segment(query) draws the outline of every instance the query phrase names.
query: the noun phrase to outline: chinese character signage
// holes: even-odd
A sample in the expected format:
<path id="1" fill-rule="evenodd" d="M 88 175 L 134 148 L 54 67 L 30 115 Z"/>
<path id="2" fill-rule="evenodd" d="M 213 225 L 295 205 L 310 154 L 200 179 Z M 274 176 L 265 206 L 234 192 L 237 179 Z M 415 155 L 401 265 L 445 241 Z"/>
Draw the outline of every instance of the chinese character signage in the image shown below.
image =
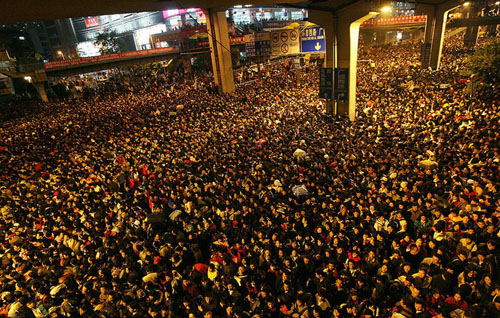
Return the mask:
<path id="1" fill-rule="evenodd" d="M 331 68 L 320 68 L 320 75 L 319 94 L 319 98 L 329 99 L 330 100 L 332 99 L 333 91 L 333 69 Z"/>
<path id="2" fill-rule="evenodd" d="M 247 56 L 256 56 L 271 55 L 271 35 L 269 31 L 261 33 L 245 35 L 244 39 Z"/>
<path id="3" fill-rule="evenodd" d="M 430 58 L 431 44 L 432 43 L 423 43 L 421 44 L 420 61 L 423 63 L 428 62 Z"/>
<path id="4" fill-rule="evenodd" d="M 301 36 L 301 52 L 304 53 L 325 52 L 325 40 L 324 29 L 320 27 L 313 27 L 311 28 L 307 28 L 302 31 Z"/>
<path id="5" fill-rule="evenodd" d="M 347 68 L 336 68 L 335 71 L 335 78 L 334 76 L 335 81 L 334 86 L 335 88 L 334 92 L 334 96 L 335 100 L 341 100 L 345 101 L 348 100 L 348 96 L 349 76 L 349 69 Z"/>
<path id="6" fill-rule="evenodd" d="M 85 21 L 86 28 L 95 27 L 99 26 L 99 24 L 98 17 L 89 17 L 91 18 L 86 18 Z"/>
<path id="7" fill-rule="evenodd" d="M 283 21 L 263 21 L 262 24 L 264 29 L 281 28 L 287 26 L 290 22 L 287 20 Z"/>

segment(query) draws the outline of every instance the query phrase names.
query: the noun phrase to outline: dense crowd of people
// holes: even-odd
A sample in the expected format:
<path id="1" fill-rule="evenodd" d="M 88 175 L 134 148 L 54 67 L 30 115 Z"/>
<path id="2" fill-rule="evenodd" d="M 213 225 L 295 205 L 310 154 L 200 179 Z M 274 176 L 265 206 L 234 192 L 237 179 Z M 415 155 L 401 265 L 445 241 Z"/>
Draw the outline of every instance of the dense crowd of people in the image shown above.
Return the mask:
<path id="1" fill-rule="evenodd" d="M 499 151 L 498 147 L 499 93 L 495 86 L 486 94 L 469 94 L 460 74 L 466 52 L 461 50 L 460 37 L 447 39 L 440 70 L 420 69 L 414 44 L 369 49 L 359 55 L 374 60 L 374 65 L 359 65 L 357 121 L 325 115 L 323 102 L 318 99 L 318 68 L 312 65 L 303 70 L 302 83 L 298 83 L 292 66 L 280 62 L 266 71 L 267 77 L 240 86 L 234 94 L 222 95 L 215 93 L 209 75 L 142 70 L 122 74 L 85 98 L 37 105 L 36 113 L 0 124 L 1 211 L 0 226 L 0 316 L 13 317 L 391 317 L 500 317 L 499 261 Z"/>

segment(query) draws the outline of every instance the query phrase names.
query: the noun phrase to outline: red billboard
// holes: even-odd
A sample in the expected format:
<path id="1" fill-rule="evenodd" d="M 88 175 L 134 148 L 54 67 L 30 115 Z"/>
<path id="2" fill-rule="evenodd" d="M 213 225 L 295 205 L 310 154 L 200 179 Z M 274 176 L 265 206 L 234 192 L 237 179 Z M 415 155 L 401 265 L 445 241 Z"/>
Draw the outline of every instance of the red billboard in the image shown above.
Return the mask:
<path id="1" fill-rule="evenodd" d="M 90 17 L 85 19 L 85 24 L 87 28 L 94 27 L 100 26 L 99 25 L 98 17 Z"/>

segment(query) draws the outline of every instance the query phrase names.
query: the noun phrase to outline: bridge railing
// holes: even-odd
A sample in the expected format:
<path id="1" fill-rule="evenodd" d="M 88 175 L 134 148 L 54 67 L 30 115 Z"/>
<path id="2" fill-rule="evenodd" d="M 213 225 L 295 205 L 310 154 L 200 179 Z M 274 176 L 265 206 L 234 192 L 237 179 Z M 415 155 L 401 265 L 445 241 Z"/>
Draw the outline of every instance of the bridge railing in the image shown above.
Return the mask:
<path id="1" fill-rule="evenodd" d="M 420 15 L 418 16 L 407 16 L 388 18 L 377 18 L 369 20 L 361 24 L 361 26 L 369 26 L 390 25 L 400 24 L 411 23 L 425 23 L 428 16 L 424 15 Z"/>
<path id="2" fill-rule="evenodd" d="M 28 73 L 33 72 L 39 70 L 43 70 L 44 68 L 44 63 L 40 62 L 37 63 L 21 64 L 16 65 L 17 70 L 22 73 Z"/>
<path id="3" fill-rule="evenodd" d="M 45 69 L 63 68 L 66 67 L 92 63 L 108 62 L 117 60 L 122 59 L 140 57 L 153 55 L 165 53 L 173 52 L 177 49 L 174 47 L 164 47 L 166 48 L 161 48 L 145 50 L 125 52 L 121 53 L 115 53 L 104 55 L 91 57 L 72 59 L 58 61 L 48 62 L 44 63 Z"/>

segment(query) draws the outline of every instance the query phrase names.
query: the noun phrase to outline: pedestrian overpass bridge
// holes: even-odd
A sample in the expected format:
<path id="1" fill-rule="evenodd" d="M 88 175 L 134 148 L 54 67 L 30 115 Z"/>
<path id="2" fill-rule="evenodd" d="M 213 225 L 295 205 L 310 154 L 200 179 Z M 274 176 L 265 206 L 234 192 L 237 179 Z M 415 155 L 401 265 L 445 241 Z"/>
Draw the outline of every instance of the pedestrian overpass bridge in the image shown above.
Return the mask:
<path id="1" fill-rule="evenodd" d="M 173 47 L 168 47 L 164 48 L 111 54 L 99 56 L 58 61 L 43 63 L 47 77 L 57 77 L 68 76 L 87 73 L 142 64 L 147 64 L 162 61 L 181 56 L 181 51 Z M 207 48 L 197 50 L 183 51 L 182 54 L 194 54 L 203 52 L 207 52 Z"/>

